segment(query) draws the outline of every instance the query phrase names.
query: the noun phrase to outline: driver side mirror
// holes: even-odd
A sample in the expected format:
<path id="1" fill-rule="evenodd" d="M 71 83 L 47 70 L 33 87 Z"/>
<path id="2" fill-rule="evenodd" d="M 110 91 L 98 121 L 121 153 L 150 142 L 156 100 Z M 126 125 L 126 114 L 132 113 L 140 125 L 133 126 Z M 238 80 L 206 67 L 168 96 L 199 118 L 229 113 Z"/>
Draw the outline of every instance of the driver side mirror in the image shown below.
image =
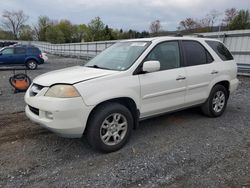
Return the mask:
<path id="1" fill-rule="evenodd" d="M 144 71 L 142 72 L 149 72 L 147 73 L 159 71 L 160 69 L 160 62 L 158 61 L 145 61 L 143 64 L 142 70 Z"/>

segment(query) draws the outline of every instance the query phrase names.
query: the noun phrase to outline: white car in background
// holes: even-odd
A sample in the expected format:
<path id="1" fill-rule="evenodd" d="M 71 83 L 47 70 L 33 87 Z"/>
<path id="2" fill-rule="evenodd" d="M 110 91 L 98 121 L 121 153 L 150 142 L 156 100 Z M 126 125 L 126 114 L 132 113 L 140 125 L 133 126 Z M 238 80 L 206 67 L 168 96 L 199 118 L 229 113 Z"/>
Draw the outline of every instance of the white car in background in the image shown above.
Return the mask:
<path id="1" fill-rule="evenodd" d="M 44 62 L 48 62 L 48 58 L 47 53 L 42 52 L 42 57 L 44 60 Z"/>
<path id="2" fill-rule="evenodd" d="M 37 77 L 26 93 L 25 97 L 26 105 L 26 114 L 31 120 L 56 133 L 65 137 L 79 138 L 86 134 L 89 144 L 100 151 L 111 152 L 120 149 L 128 140 L 132 131 L 138 124 L 139 120 L 182 109 L 199 105 L 204 114 L 211 117 L 217 117 L 222 115 L 226 107 L 229 96 L 238 87 L 237 67 L 232 55 L 220 41 L 206 38 L 184 37 L 157 37 L 152 38 L 122 41 L 113 45 L 95 57 L 84 66 L 77 66 L 47 73 Z"/>

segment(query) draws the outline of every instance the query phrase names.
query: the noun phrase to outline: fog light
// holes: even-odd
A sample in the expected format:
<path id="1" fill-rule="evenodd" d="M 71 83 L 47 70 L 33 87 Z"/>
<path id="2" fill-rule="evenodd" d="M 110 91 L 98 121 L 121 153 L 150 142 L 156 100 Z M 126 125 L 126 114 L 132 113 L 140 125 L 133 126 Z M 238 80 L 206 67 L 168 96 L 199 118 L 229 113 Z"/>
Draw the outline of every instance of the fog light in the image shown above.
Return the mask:
<path id="1" fill-rule="evenodd" d="M 51 119 L 53 119 L 53 115 L 52 112 L 45 111 L 45 114 L 46 118 Z"/>

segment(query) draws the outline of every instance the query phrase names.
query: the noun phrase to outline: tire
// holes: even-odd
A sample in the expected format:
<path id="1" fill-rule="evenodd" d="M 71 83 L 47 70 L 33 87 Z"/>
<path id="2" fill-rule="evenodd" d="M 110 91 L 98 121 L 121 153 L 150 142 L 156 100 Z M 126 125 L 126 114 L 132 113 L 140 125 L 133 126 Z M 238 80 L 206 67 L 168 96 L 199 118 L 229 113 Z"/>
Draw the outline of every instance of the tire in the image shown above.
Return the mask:
<path id="1" fill-rule="evenodd" d="M 91 116 L 87 126 L 87 139 L 90 145 L 95 149 L 102 152 L 113 152 L 118 150 L 125 145 L 129 138 L 131 134 L 133 125 L 133 118 L 131 112 L 124 106 L 118 103 L 112 103 L 110 102 L 97 107 Z M 115 121 L 116 118 L 119 121 Z"/>
<path id="2" fill-rule="evenodd" d="M 210 93 L 209 97 L 205 103 L 201 106 L 202 113 L 210 117 L 218 117 L 222 115 L 226 108 L 229 95 L 229 93 L 225 87 L 221 85 L 215 85 L 212 89 Z"/>
<path id="3" fill-rule="evenodd" d="M 36 61 L 34 60 L 29 60 L 28 62 L 27 60 L 26 66 L 28 69 L 33 70 L 37 69 L 37 65 L 38 66 Z"/>

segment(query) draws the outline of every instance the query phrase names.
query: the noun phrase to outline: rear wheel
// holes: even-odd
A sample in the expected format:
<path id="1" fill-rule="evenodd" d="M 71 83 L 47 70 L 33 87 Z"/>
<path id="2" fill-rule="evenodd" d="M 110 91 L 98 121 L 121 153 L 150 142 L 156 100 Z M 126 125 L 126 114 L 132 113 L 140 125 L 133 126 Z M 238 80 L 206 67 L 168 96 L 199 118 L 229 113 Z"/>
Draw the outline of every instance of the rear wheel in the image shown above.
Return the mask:
<path id="1" fill-rule="evenodd" d="M 103 152 L 112 152 L 120 149 L 128 140 L 131 134 L 132 129 L 133 125 L 133 118 L 131 112 L 124 106 L 118 103 L 106 103 L 106 104 L 99 106 L 94 112 L 91 116 L 89 120 L 87 130 L 87 139 L 91 146 L 96 149 Z"/>
<path id="2" fill-rule="evenodd" d="M 208 116 L 211 117 L 217 117 L 222 115 L 225 110 L 227 104 L 228 96 L 229 94 L 227 90 L 224 86 L 220 85 L 215 85 L 211 91 L 210 95 L 206 102 L 203 104 L 201 108 L 203 113 Z"/>
<path id="3" fill-rule="evenodd" d="M 37 67 L 37 62 L 34 60 L 30 60 L 26 63 L 26 67 L 31 70 L 35 70 Z"/>

